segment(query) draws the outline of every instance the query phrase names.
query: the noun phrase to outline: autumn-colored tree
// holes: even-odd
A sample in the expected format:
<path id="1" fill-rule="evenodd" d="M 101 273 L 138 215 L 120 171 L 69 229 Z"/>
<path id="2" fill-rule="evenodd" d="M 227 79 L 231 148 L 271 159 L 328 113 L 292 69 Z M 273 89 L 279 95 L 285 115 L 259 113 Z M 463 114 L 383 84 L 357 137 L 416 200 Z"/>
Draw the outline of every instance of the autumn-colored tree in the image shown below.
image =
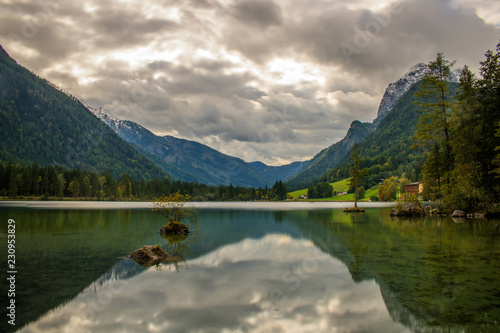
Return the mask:
<path id="1" fill-rule="evenodd" d="M 380 201 L 391 201 L 396 199 L 398 191 L 398 187 L 397 178 L 395 177 L 391 177 L 388 179 L 384 180 L 382 184 L 379 187 L 378 192 L 378 196 Z"/>
<path id="2" fill-rule="evenodd" d="M 153 210 L 158 213 L 164 217 L 170 222 L 177 222 L 181 223 L 182 220 L 185 219 L 191 220 L 192 222 L 196 222 L 196 215 L 197 211 L 195 207 L 187 203 L 192 199 L 189 195 L 184 195 L 177 192 L 176 193 L 161 197 L 160 199 L 155 200 L 153 204 L 154 206 Z"/>

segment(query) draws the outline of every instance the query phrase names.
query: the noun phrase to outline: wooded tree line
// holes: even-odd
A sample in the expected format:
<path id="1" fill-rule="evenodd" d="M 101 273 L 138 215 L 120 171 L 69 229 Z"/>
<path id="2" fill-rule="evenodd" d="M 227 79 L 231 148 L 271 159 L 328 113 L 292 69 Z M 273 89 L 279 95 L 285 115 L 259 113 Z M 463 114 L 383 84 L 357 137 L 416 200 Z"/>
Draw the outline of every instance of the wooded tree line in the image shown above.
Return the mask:
<path id="1" fill-rule="evenodd" d="M 434 61 L 429 62 L 430 70 L 425 76 L 418 95 L 424 98 L 419 104 L 421 114 L 415 135 L 417 143 L 413 146 L 422 151 L 425 159 L 422 170 L 424 186 L 424 198 L 441 201 L 445 206 L 466 209 L 483 209 L 499 199 L 500 191 L 499 179 L 500 145 L 500 42 L 494 51 L 490 50 L 486 52 L 484 61 L 480 62 L 480 77 L 476 77 L 466 65 L 462 68 L 456 97 L 449 94 L 449 83 L 447 79 L 451 72 L 454 63 L 447 60 L 440 52 Z"/>
<path id="2" fill-rule="evenodd" d="M 43 199 L 74 198 L 89 200 L 152 200 L 156 198 L 178 192 L 184 195 L 189 195 L 194 201 L 237 201 L 268 200 L 272 201 L 285 200 L 287 196 L 286 185 L 280 181 L 275 183 L 271 188 L 249 188 L 230 185 L 211 186 L 198 183 L 192 183 L 167 179 L 152 179 L 146 180 L 142 177 L 138 180 L 125 173 L 115 180 L 110 171 L 106 170 L 99 174 L 92 171 L 83 171 L 79 169 L 71 169 L 59 166 L 39 166 L 37 162 L 27 166 L 17 164 L 0 162 L 0 196 L 11 198 L 39 197 Z"/>
<path id="3" fill-rule="evenodd" d="M 314 185 L 309 187 L 307 193 L 309 199 L 324 198 L 329 198 L 337 194 L 334 191 L 333 186 L 325 182 L 323 182 L 316 185 Z"/>

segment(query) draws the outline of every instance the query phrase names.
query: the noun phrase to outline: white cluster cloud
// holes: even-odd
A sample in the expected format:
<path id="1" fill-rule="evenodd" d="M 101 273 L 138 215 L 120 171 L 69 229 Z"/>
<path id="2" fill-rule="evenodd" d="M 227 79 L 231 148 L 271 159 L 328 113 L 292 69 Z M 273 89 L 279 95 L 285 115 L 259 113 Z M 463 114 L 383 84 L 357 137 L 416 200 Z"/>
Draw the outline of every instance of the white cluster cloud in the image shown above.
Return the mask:
<path id="1" fill-rule="evenodd" d="M 399 79 L 414 63 L 431 61 L 437 52 L 444 52 L 447 57 L 476 67 L 486 50 L 494 48 L 500 37 L 500 8 L 496 0 L 421 0 L 295 1 L 283 0 L 97 1 L 73 2 L 62 0 L 0 2 L 0 43 L 21 64 L 96 107 L 103 107 L 119 118 L 137 122 L 158 134 L 169 134 L 206 143 L 221 151 L 250 161 L 255 160 L 276 164 L 309 158 L 323 148 L 341 139 L 353 120 L 370 121 L 374 119 L 386 84 Z"/>

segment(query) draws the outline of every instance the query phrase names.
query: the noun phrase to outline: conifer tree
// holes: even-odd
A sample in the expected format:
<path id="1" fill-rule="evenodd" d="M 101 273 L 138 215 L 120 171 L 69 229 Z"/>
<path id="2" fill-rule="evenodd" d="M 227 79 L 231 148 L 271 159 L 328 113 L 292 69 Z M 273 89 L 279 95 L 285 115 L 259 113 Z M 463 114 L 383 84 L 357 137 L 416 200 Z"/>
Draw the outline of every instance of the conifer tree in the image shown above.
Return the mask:
<path id="1" fill-rule="evenodd" d="M 495 169 L 493 170 L 496 175 L 495 177 L 498 179 L 500 179 L 500 145 L 499 145 L 495 147 L 495 151 L 496 151 L 495 157 L 493 161 L 494 163 Z M 498 129 L 495 135 L 496 137 L 500 138 L 500 121 L 497 126 L 498 128 Z"/>
<path id="2" fill-rule="evenodd" d="M 352 165 L 350 168 L 350 173 L 351 177 L 348 182 L 349 186 L 354 186 L 355 191 L 354 192 L 354 207 L 357 208 L 358 194 L 358 186 L 360 186 L 363 177 L 366 175 L 367 171 L 366 169 L 361 169 L 361 165 L 362 161 L 360 154 L 359 145 L 355 143 L 352 149 L 351 157 L 350 157 Z"/>
<path id="3" fill-rule="evenodd" d="M 463 67 L 460 77 L 460 82 L 458 88 L 457 100 L 452 117 L 452 125 L 453 131 L 451 137 L 451 142 L 454 161 L 454 168 L 451 177 L 451 184 L 446 202 L 450 205 L 464 209 L 477 207 L 479 203 L 484 197 L 480 184 L 481 177 L 480 172 L 480 166 L 478 152 L 478 148 L 481 144 L 481 135 L 478 125 L 478 110 L 480 106 L 478 99 L 478 89 L 477 80 L 474 75 L 470 70 L 468 66 Z"/>
<path id="4" fill-rule="evenodd" d="M 495 135 L 499 129 L 500 111 L 500 42 L 496 47 L 495 53 L 490 50 L 485 53 L 486 60 L 481 62 L 480 71 L 482 78 L 478 80 L 478 96 L 480 104 L 478 111 L 477 124 L 480 135 L 481 144 L 478 147 L 478 160 L 480 164 L 481 172 L 481 184 L 492 200 L 498 199 L 500 189 L 499 188 L 498 179 L 493 171 L 495 168 L 494 160 L 496 147 L 500 146 L 500 137 Z"/>
<path id="5" fill-rule="evenodd" d="M 435 187 L 432 184 L 437 184 L 437 190 L 432 191 L 435 195 L 439 196 L 442 183 L 449 184 L 451 172 L 453 168 L 452 149 L 450 139 L 451 135 L 449 113 L 454 103 L 449 93 L 449 78 L 451 74 L 451 69 L 454 63 L 445 59 L 442 53 L 438 53 L 435 61 L 429 61 L 429 70 L 424 77 L 419 90 L 416 95 L 422 99 L 418 102 L 421 114 L 416 131 L 417 147 L 422 150 L 426 159 L 423 167 L 424 177 L 427 181 L 427 186 Z"/>

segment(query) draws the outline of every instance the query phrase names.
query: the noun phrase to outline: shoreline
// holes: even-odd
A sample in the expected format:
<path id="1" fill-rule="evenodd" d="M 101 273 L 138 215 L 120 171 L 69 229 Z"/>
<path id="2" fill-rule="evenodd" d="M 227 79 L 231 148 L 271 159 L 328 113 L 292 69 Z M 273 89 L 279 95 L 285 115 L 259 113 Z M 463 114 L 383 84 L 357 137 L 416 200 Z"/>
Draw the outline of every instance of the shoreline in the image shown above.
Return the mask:
<path id="1" fill-rule="evenodd" d="M 153 201 L 32 201 L 22 200 L 14 201 L 0 201 L 0 209 L 5 208 L 38 209 L 72 209 L 76 210 L 95 209 L 153 209 Z M 326 209 L 343 209 L 351 206 L 354 202 L 313 202 L 309 201 L 301 202 L 292 201 L 274 202 L 243 202 L 225 201 L 223 202 L 191 202 L 195 208 L 203 210 L 206 209 L 251 210 L 303 210 Z M 391 208 L 396 206 L 396 203 L 386 202 L 382 203 L 378 202 L 359 202 L 358 205 L 363 208 Z"/>

